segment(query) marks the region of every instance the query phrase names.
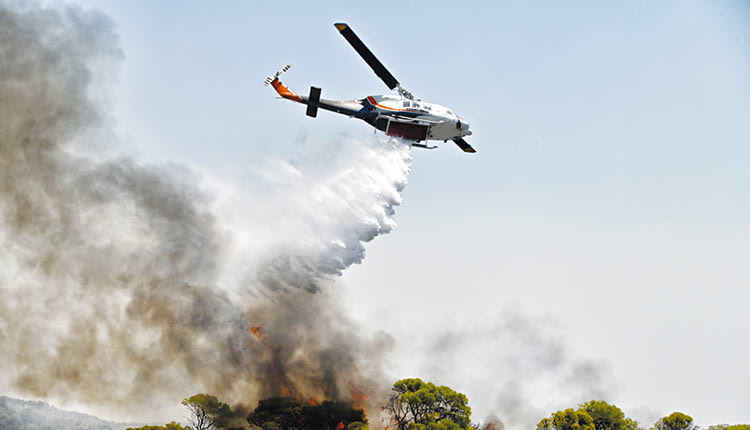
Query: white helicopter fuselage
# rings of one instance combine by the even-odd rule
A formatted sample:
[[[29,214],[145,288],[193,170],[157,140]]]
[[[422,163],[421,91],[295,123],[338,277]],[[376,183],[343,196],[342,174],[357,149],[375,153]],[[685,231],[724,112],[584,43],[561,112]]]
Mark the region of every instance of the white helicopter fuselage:
[[[449,140],[471,135],[469,123],[461,120],[451,109],[438,104],[390,95],[379,95],[377,96],[370,96],[365,99],[367,105],[382,117],[401,122],[409,122],[426,126],[427,130],[425,140]]]
[[[469,123],[465,122],[450,109],[438,104],[392,95],[373,95],[360,100],[342,101],[319,99],[315,105],[320,108],[363,119],[377,129],[382,131],[391,136],[401,137],[418,142],[429,140],[440,140],[444,141],[458,139],[472,134]],[[309,97],[297,96],[299,102],[306,104],[311,103]]]

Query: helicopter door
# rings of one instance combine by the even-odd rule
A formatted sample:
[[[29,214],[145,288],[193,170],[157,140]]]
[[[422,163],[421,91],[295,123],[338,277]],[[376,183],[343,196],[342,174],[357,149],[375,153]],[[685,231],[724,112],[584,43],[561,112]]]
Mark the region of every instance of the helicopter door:
[[[426,140],[429,128],[429,125],[407,122],[402,122],[393,120],[389,120],[388,127],[385,133],[390,136],[399,137],[409,140],[419,141]]]

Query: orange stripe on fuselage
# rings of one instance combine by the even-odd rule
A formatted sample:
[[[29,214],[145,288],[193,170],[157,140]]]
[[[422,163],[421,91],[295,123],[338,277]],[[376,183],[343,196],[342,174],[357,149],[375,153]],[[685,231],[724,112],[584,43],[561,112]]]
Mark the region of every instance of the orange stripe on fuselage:
[[[271,83],[276,91],[280,95],[284,98],[299,102],[302,102],[302,98],[292,91],[287,87],[276,77]]]
[[[419,111],[410,110],[406,109],[399,109],[393,108],[378,104],[372,96],[368,96],[367,99],[370,103],[380,108],[393,111],[400,112],[412,112],[423,113]]]

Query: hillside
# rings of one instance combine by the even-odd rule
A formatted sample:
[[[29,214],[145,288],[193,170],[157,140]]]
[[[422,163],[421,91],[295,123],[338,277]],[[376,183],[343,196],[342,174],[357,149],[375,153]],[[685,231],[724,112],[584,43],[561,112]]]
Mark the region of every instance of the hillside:
[[[75,412],[64,411],[43,402],[35,401],[27,401],[0,396],[0,430],[123,430],[129,427],[138,426],[142,424],[112,423],[93,416]]]

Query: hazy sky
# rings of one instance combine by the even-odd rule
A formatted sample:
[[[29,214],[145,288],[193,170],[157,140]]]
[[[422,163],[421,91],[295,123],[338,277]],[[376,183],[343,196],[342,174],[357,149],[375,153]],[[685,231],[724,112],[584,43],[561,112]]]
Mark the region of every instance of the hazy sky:
[[[365,123],[322,111],[315,120],[304,116],[304,107],[280,100],[262,81],[286,63],[293,64],[283,81],[303,94],[311,84],[323,88],[323,98],[352,99],[388,91],[331,25],[347,21],[403,85],[420,98],[449,106],[471,124],[474,135],[467,139],[479,153],[464,154],[450,142],[433,151],[413,150],[412,172],[396,215],[397,229],[367,245],[367,259],[344,274],[343,291],[355,317],[375,330],[384,329],[396,338],[394,377],[421,376],[466,392],[480,419],[493,411],[490,387],[467,383],[485,374],[487,385],[503,383],[494,353],[506,358],[508,348],[490,330],[516,314],[562,344],[569,360],[591,360],[606,373],[609,399],[646,425],[676,409],[692,415],[699,425],[750,422],[750,311],[750,43],[750,4],[741,1],[527,2],[275,2],[81,1],[82,6],[99,8],[116,22],[124,54],[113,115],[125,143],[151,160],[183,162],[229,180],[240,180],[247,168],[268,155],[291,157],[300,140],[373,134]],[[476,341],[467,343],[456,339],[455,369],[448,360],[426,365],[432,341],[448,331]],[[538,405],[546,415],[569,404]]]

